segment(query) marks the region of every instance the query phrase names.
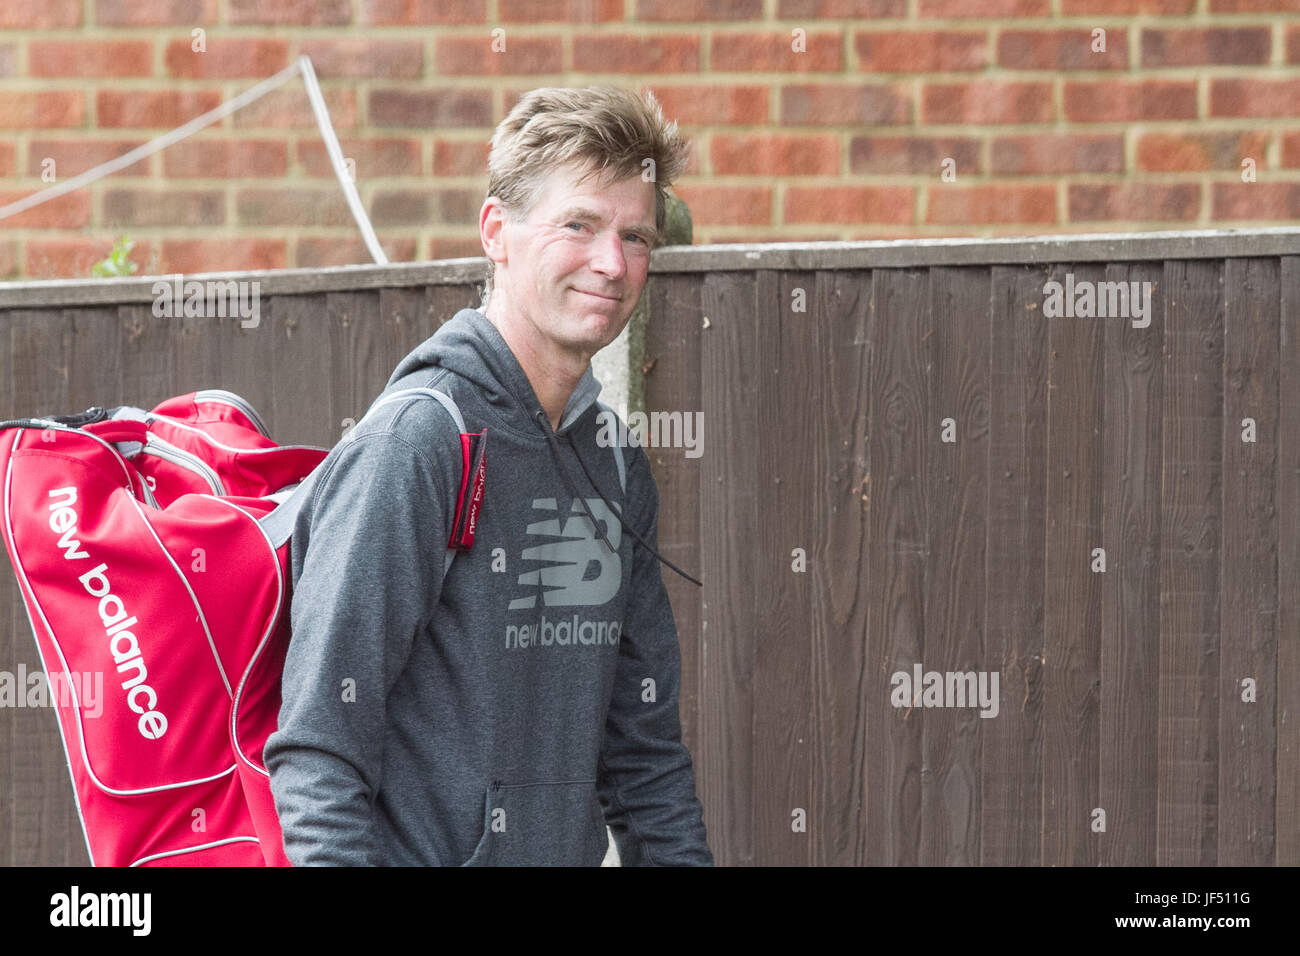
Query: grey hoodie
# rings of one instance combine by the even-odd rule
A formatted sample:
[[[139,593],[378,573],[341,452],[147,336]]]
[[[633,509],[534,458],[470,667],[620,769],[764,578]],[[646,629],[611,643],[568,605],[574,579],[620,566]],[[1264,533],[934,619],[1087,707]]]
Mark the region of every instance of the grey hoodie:
[[[471,433],[486,430],[486,485],[474,543],[442,575],[462,470],[457,426],[439,402],[416,397],[389,402],[354,428],[321,465],[313,493],[296,521],[292,542],[292,635],[284,672],[279,723],[263,750],[288,857],[293,864],[599,865],[606,851],[608,822],[624,865],[712,865],[689,753],[681,741],[678,708],[680,661],[675,625],[656,557],[633,538],[655,545],[659,496],[643,449],[625,448],[625,494],[613,450],[596,444],[599,385],[588,368],[553,432],[520,365],[495,327],[478,310],[462,310],[398,364],[385,390],[433,386],[454,398]],[[601,530],[575,499],[574,482]]]

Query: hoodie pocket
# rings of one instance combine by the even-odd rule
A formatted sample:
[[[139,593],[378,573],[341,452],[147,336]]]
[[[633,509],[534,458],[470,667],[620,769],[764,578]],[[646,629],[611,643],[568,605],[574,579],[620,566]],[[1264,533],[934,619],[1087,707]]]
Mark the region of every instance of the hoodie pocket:
[[[493,783],[486,791],[482,836],[473,853],[463,866],[599,866],[607,851],[608,839],[596,792],[595,780],[516,784]]]

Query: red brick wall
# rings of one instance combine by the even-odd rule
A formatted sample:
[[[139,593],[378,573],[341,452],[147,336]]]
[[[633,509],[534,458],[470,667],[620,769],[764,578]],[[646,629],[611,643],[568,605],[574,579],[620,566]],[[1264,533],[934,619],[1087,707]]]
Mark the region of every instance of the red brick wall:
[[[694,211],[697,242],[971,235],[1292,224],[1300,220],[1300,0],[350,0],[0,0],[0,206],[42,188],[42,162],[52,159],[60,181],[181,124],[291,63],[300,52],[311,55],[346,155],[354,158],[361,195],[390,257],[400,260],[479,254],[476,224],[487,138],[519,93],[533,86],[609,82],[653,89],[695,142],[693,164],[677,190]],[[151,273],[369,262],[326,159],[301,83],[296,80],[217,125],[113,177],[0,222],[0,277],[84,276],[123,231],[138,241],[132,257]],[[192,52],[190,34],[205,29],[207,52]],[[491,50],[494,29],[505,30],[506,52]],[[1257,181],[1243,182],[1244,159],[1254,160]],[[1105,30],[1106,52],[1091,50],[1096,29]]]

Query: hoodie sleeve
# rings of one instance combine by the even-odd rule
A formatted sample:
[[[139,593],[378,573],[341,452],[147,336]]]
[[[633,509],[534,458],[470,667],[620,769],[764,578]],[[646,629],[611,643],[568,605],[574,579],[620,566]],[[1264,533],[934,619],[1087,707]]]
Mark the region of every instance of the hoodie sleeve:
[[[295,865],[364,865],[370,862],[368,837],[373,802],[382,777],[386,699],[409,655],[416,635],[424,630],[439,597],[448,536],[443,477],[411,443],[388,431],[376,431],[355,437],[339,451],[295,528],[294,567],[297,572],[291,606],[292,633],[282,680],[282,704],[277,728],[263,750],[288,859]],[[297,542],[306,537],[305,551],[299,552]]]
[[[598,788],[607,824],[612,831],[623,866],[680,865],[713,865],[694,781],[691,756],[682,741],[679,718],[680,652],[674,619],[656,557],[638,545],[634,549],[631,594],[624,623],[613,692],[607,717],[599,767]],[[639,449],[629,457],[629,515],[639,535],[657,549],[658,494],[645,453]],[[654,680],[654,701],[647,700],[646,677]]]

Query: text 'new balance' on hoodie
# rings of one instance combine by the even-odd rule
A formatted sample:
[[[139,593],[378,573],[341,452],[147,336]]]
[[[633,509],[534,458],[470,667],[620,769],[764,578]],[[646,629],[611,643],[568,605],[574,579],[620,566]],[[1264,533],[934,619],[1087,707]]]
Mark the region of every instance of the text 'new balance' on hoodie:
[[[392,401],[361,422],[330,454],[294,530],[292,626],[278,727],[264,751],[289,860],[302,864],[599,865],[606,851],[606,822],[613,831],[623,865],[708,865],[712,863],[678,715],[680,656],[671,610],[654,553],[656,538],[658,497],[644,450],[626,447],[623,474],[612,449],[596,445],[599,385],[588,369],[553,432],[525,375],[500,333],[482,313],[462,310],[397,365],[384,393],[419,385],[437,388],[453,397],[470,432],[486,431],[486,486],[472,548],[443,569],[462,472],[458,428],[439,402],[415,398]]]

